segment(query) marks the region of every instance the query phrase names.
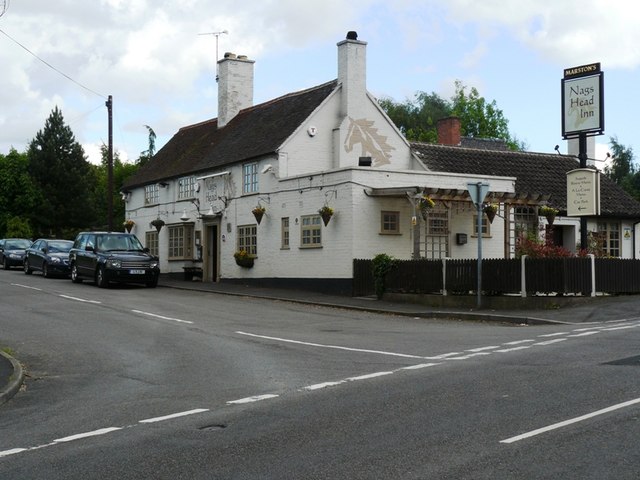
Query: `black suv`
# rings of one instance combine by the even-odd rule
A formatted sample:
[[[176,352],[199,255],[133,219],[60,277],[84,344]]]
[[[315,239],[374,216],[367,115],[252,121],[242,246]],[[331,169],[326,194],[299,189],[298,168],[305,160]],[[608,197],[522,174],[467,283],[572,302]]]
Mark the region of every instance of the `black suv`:
[[[156,287],[160,273],[158,258],[150,254],[148,248],[144,248],[136,236],[132,234],[119,232],[81,232],[76,238],[73,246],[69,253],[69,260],[71,267],[71,278],[74,283],[80,283],[84,279],[94,280],[99,287],[107,288],[111,282],[128,283],[141,283],[149,287]]]

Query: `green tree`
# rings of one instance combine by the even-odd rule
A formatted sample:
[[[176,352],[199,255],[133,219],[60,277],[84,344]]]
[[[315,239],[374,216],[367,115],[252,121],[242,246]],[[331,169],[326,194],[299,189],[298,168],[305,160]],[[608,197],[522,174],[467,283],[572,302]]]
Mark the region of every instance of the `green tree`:
[[[36,232],[41,235],[69,236],[68,232],[89,226],[95,221],[95,211],[91,196],[96,186],[96,179],[90,163],[86,159],[82,146],[77,142],[71,129],[65,123],[61,112],[56,106],[45,123],[44,129],[39,131],[30,143],[27,153],[31,178],[41,193],[38,203],[38,207],[33,210],[31,217],[32,224]]]
[[[20,222],[30,230],[29,218],[31,213],[37,206],[36,199],[41,197],[28,172],[28,159],[26,153],[20,153],[12,148],[7,156],[0,154],[0,237],[9,236],[9,225],[16,225],[16,222]]]
[[[152,128],[148,125],[144,125],[148,132],[148,149],[140,153],[137,163],[141,166],[147,163],[153,156],[155,152],[155,146],[156,134]]]
[[[383,109],[409,141],[420,141],[431,143],[437,143],[437,132],[436,127],[437,121],[443,118],[454,115],[460,118],[462,135],[470,137],[499,139],[504,140],[512,150],[523,150],[527,148],[526,144],[510,134],[508,127],[508,121],[495,101],[487,102],[475,88],[468,89],[459,79],[455,84],[455,93],[451,100],[443,99],[435,93],[417,92],[412,101],[408,100],[403,103],[396,103],[392,100],[387,98],[381,100],[380,104]]]

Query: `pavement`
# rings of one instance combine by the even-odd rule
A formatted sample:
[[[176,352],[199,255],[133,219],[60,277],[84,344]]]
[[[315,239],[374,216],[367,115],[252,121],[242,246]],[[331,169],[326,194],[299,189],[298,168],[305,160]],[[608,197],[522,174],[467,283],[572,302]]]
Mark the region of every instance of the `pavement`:
[[[207,293],[259,298],[367,312],[417,317],[533,325],[548,324],[584,324],[640,318],[640,296],[552,297],[545,297],[546,302],[541,302],[539,297],[526,299],[511,297],[499,307],[487,308],[468,307],[470,303],[476,305],[469,297],[451,298],[446,307],[432,307],[424,303],[441,303],[442,296],[386,295],[380,300],[375,297],[353,297],[320,293],[301,290],[252,286],[234,283],[218,282],[186,281],[178,277],[162,276],[157,287],[196,291]],[[0,405],[8,400],[19,390],[25,377],[19,362],[6,353],[0,350]]]

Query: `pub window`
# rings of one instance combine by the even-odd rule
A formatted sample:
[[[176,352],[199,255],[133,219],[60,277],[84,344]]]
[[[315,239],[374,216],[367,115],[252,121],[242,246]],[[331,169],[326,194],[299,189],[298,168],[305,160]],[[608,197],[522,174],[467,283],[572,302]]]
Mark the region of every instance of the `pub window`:
[[[170,260],[193,259],[193,249],[194,229],[192,224],[182,224],[180,225],[172,225],[168,226],[168,235],[169,239],[168,258]]]
[[[491,224],[488,219],[483,213],[481,221],[481,232],[483,238],[491,236],[490,228]],[[476,237],[478,236],[477,214],[473,214],[473,236]]]
[[[251,225],[243,225],[237,227],[237,251],[246,251],[249,255],[253,256],[257,256],[257,227],[256,223]]]
[[[301,247],[307,248],[322,247],[322,234],[321,227],[322,221],[320,215],[301,216]]]
[[[195,197],[195,188],[196,180],[194,176],[190,176],[188,177],[184,177],[179,179],[178,184],[178,199],[182,199],[191,198]]]
[[[254,163],[243,164],[243,193],[251,193],[258,192],[258,165],[255,161]]]
[[[290,249],[290,238],[289,221],[289,217],[281,217],[281,249]]]
[[[145,245],[149,250],[151,254],[155,256],[159,256],[159,248],[158,231],[146,231],[145,234]]]
[[[381,234],[400,234],[400,229],[399,225],[400,223],[400,212],[396,211],[381,211]]]
[[[159,203],[159,189],[158,184],[145,185],[145,205],[155,204]]]

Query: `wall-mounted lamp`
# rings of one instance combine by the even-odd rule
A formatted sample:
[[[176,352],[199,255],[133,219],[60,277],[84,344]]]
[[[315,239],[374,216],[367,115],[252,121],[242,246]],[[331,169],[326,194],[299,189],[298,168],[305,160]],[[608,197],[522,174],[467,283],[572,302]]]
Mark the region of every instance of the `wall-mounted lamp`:
[[[169,184],[166,182],[158,182],[158,186],[162,188],[164,188],[168,187]]]
[[[261,172],[263,174],[265,174],[271,171],[273,171],[273,165],[271,164],[266,164],[263,168]]]
[[[184,222],[185,222],[189,220],[189,217],[185,208],[183,211],[182,217],[181,215],[180,220]]]

